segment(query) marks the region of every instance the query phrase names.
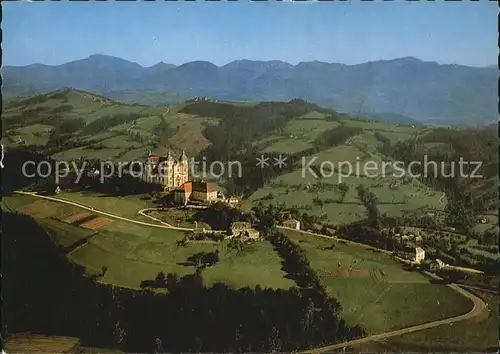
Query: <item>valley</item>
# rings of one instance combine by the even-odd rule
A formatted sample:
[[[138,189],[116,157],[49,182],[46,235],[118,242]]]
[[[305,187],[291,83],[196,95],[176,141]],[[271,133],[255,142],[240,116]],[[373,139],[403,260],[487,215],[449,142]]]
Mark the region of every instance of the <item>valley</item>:
[[[455,266],[478,268],[490,277],[497,277],[494,265],[498,260],[491,235],[498,231],[495,208],[497,204],[493,167],[485,168],[483,180],[466,181],[462,178],[394,177],[395,168],[383,164],[400,158],[405,163],[430,155],[436,159],[467,153],[470,159],[492,154],[494,132],[488,130],[435,128],[418,125],[392,124],[352,117],[302,100],[245,104],[202,99],[157,107],[123,104],[85,91],[64,89],[5,105],[3,110],[6,177],[2,210],[8,214],[28,216],[45,230],[56,248],[72,266],[83,270],[83,277],[100,286],[108,286],[169,296],[168,279],[197,276],[207,289],[223,285],[234,291],[251,288],[290,292],[309,290],[278,245],[286,239],[301,250],[313,284],[319,284],[317,301],[337,301],[342,309],[334,316],[369,336],[462,315],[471,309],[470,301],[444,284],[436,283],[422,272],[434,258],[440,258]],[[22,162],[30,159],[48,159],[50,164],[60,161],[88,162],[97,168],[104,162],[115,164],[124,161],[145,161],[150,150],[159,155],[184,151],[199,161],[241,161],[244,175],[238,177],[209,175],[205,177],[218,192],[236,196],[239,202],[236,208],[215,204],[196,209],[184,209],[167,201],[168,195],[155,186],[135,179],[110,176],[101,181],[84,175],[76,184],[74,172],[56,183],[55,177],[29,179],[19,174]],[[205,229],[223,232],[238,220],[249,220],[262,234],[260,241],[239,244],[227,239],[218,239]],[[394,257],[407,247],[423,246],[429,259],[425,264],[409,268]],[[255,165],[259,156],[286,157],[286,166],[261,168]],[[412,228],[424,236],[419,242],[398,236],[396,228]],[[299,219],[301,232],[277,227],[288,218]],[[387,341],[411,347],[411,334]],[[441,275],[467,285],[467,276]],[[455,205],[462,205],[460,220],[453,219]],[[467,192],[482,204],[467,205]],[[204,264],[207,255],[217,255],[215,263]],[[305,172],[303,159],[314,161]],[[191,236],[203,228],[202,239]],[[18,194],[18,190],[38,193],[34,195]],[[111,342],[103,341],[95,345],[114,346]],[[368,164],[375,164],[376,168],[366,173]],[[448,150],[434,149],[441,144],[448,146]],[[435,333],[441,326],[421,333]],[[473,143],[475,150],[462,150]]]

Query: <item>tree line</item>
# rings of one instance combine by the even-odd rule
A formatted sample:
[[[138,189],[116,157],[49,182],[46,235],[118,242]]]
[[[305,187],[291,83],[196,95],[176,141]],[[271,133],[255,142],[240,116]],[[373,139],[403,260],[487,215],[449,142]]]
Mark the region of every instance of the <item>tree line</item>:
[[[4,253],[3,276],[3,291],[4,308],[3,335],[29,331],[42,334],[80,337],[83,345],[116,348],[129,352],[240,352],[257,351],[262,352],[299,350],[354,338],[362,334],[360,327],[348,327],[338,316],[339,304],[320,293],[321,286],[317,285],[309,292],[318,298],[312,301],[307,290],[292,289],[244,288],[236,290],[219,283],[209,288],[204,285],[202,276],[198,273],[179,278],[173,274],[165,276],[165,292],[144,289],[136,290],[101,284],[98,277],[87,277],[81,267],[71,265],[63,254],[59,254],[43,228],[32,217],[4,211],[2,240]]]

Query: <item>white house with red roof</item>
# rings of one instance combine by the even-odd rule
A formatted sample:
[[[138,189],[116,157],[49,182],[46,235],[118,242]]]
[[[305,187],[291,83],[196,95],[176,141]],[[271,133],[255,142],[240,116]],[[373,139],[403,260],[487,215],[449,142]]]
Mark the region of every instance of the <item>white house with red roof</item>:
[[[199,201],[209,203],[217,201],[217,190],[205,182],[186,182],[173,190],[174,195],[174,199],[177,203],[184,204],[191,200],[194,201]]]

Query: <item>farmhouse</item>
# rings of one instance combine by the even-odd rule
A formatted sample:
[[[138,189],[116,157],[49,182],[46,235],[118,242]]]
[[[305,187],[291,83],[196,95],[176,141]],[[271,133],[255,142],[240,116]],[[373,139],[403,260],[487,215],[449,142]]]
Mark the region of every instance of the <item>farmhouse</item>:
[[[184,151],[182,153],[178,159],[175,159],[170,152],[165,156],[159,156],[154,154],[150,151],[146,160],[143,165],[141,178],[144,182],[162,185],[164,190],[169,191],[181,186],[188,181],[189,177],[188,158]]]
[[[231,226],[231,230],[229,231],[230,235],[226,238],[241,237],[249,239],[258,239],[260,235],[260,234],[257,230],[253,229],[250,223],[248,222],[234,222]]]
[[[288,219],[290,220],[285,220],[282,224],[284,227],[291,228],[298,230],[300,230],[300,223],[298,220],[294,219]]]
[[[181,204],[186,204],[190,201],[198,201],[208,203],[210,203],[217,200],[217,190],[211,187],[208,183],[204,182],[186,182],[173,190],[174,196],[174,201]]]

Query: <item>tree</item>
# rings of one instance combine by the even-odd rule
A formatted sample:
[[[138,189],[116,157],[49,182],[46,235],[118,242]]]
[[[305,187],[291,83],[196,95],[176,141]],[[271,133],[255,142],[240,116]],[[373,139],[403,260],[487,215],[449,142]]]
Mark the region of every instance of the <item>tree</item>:
[[[322,215],[324,213],[323,209],[324,205],[324,201],[318,197],[315,197],[313,200],[313,202],[315,205],[320,207]]]
[[[350,189],[348,184],[344,182],[343,182],[338,185],[338,188],[341,193],[341,197],[340,199],[341,203],[344,203],[346,196],[349,190]]]
[[[283,351],[282,350],[281,342],[280,339],[280,333],[279,329],[274,326],[273,326],[269,335],[268,341],[269,351],[269,352],[274,353]]]
[[[177,274],[175,273],[168,273],[166,277],[166,284],[168,289],[170,290],[174,288],[179,282],[179,278]]]
[[[101,277],[104,277],[106,274],[108,269],[107,266],[102,266]]]
[[[237,254],[240,254],[242,252],[244,244],[243,240],[241,236],[233,236],[230,240],[228,247],[231,249],[236,250],[237,252]]]
[[[166,277],[164,272],[159,272],[155,279],[155,284],[159,287],[164,287],[166,284]]]

